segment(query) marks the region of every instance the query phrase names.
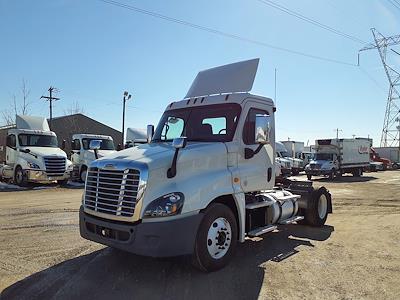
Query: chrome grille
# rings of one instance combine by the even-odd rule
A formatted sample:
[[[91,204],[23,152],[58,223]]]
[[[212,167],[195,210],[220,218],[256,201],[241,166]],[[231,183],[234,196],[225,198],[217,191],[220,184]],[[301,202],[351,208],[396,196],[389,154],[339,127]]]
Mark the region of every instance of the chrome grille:
[[[310,164],[310,168],[313,169],[320,169],[321,167],[321,165],[319,164]]]
[[[50,156],[46,156],[48,157],[44,157],[44,159],[46,170],[46,174],[49,176],[63,176],[65,172],[66,168],[66,158],[64,157]]]
[[[94,168],[89,168],[86,181],[84,203],[85,208],[98,212],[116,216],[129,217],[133,216],[136,203],[140,177],[140,171],[135,169],[113,170]]]

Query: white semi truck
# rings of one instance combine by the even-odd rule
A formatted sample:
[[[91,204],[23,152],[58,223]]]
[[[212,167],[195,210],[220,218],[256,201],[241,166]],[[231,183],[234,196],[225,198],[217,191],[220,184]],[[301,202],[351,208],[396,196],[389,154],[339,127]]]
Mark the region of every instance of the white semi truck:
[[[277,157],[286,159],[286,160],[290,161],[291,167],[291,174],[293,175],[297,175],[304,169],[303,160],[299,158],[293,157],[291,156],[289,152],[285,146],[282,142],[276,142],[276,153]]]
[[[364,138],[355,138],[353,139],[324,139],[316,140],[314,157],[306,167],[305,170],[308,180],[311,180],[312,176],[327,176],[331,179],[342,176],[342,174],[349,173],[353,174],[353,176],[358,177],[362,175],[365,169],[369,168],[370,160],[370,147],[371,143],[370,139]]]
[[[65,152],[59,148],[56,134],[50,130],[46,118],[21,115],[16,115],[16,129],[9,129],[6,142],[6,159],[5,164],[0,167],[0,177],[13,181],[20,186],[24,186],[29,182],[39,182],[43,183],[55,181],[61,184],[65,184],[69,179],[72,168],[72,163],[68,160]]]
[[[223,268],[233,256],[238,242],[243,243],[246,236],[254,237],[276,230],[279,224],[303,222],[312,226],[322,226],[326,221],[328,213],[332,212],[331,195],[325,188],[314,189],[311,182],[288,182],[286,188],[275,188],[275,129],[274,114],[276,109],[271,99],[249,93],[252,87],[258,65],[257,59],[201,71],[197,76],[184,99],[168,105],[153,135],[153,126],[148,126],[148,143],[124,150],[93,162],[89,168],[80,211],[80,233],[83,238],[141,255],[160,257],[191,255],[194,265],[207,272]],[[92,149],[98,148],[98,144],[93,140]]]
[[[86,177],[88,167],[92,161],[96,159],[116,152],[112,137],[111,136],[92,134],[75,134],[72,136],[71,151],[71,160],[73,164],[73,170],[72,179],[78,179],[84,182]],[[101,142],[100,148],[95,154],[94,150],[89,149],[89,145],[92,140],[100,140]]]
[[[378,153],[380,157],[388,159],[392,162],[392,166],[390,166],[394,169],[399,169],[400,167],[400,147],[374,147],[374,150]]]

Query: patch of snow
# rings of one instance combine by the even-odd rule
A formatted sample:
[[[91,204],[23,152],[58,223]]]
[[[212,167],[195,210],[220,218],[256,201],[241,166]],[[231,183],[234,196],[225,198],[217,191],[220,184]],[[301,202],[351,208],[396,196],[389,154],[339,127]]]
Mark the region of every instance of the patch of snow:
[[[22,190],[26,189],[25,187],[21,187],[17,185],[7,183],[3,182],[0,182],[0,189],[1,191],[14,190]]]

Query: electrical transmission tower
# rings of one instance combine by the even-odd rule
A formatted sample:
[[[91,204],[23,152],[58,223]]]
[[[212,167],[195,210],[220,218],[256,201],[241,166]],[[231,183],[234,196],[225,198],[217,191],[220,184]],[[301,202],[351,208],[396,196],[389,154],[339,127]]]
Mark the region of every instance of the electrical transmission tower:
[[[389,92],[387,100],[386,109],[380,145],[382,147],[393,146],[400,145],[400,133],[397,127],[397,120],[400,116],[400,94],[398,88],[400,84],[400,73],[394,69],[393,63],[389,65],[387,57],[388,47],[400,44],[400,35],[385,37],[374,28],[371,29],[374,38],[374,42],[362,48],[359,52],[372,49],[377,49],[379,53],[385,72],[389,82]],[[390,52],[400,56],[400,53],[390,48],[392,52]]]

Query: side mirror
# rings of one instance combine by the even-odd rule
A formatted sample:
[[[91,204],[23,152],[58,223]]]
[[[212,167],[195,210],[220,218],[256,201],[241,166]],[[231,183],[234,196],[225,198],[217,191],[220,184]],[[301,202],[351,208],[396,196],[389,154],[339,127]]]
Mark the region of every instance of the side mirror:
[[[265,144],[269,143],[270,139],[270,134],[271,128],[270,121],[271,117],[269,115],[263,114],[257,114],[255,120],[255,130],[254,135],[255,133],[255,139],[256,143],[261,144]]]
[[[66,147],[66,140],[62,140],[61,150],[62,149],[63,151]]]
[[[153,137],[154,133],[154,125],[147,125],[147,143],[150,143]]]
[[[100,140],[91,140],[89,145],[89,149],[94,150],[99,150],[101,146],[101,142],[103,141]]]
[[[172,145],[175,149],[179,149],[184,148],[186,147],[187,139],[186,137],[181,137],[173,139]]]

